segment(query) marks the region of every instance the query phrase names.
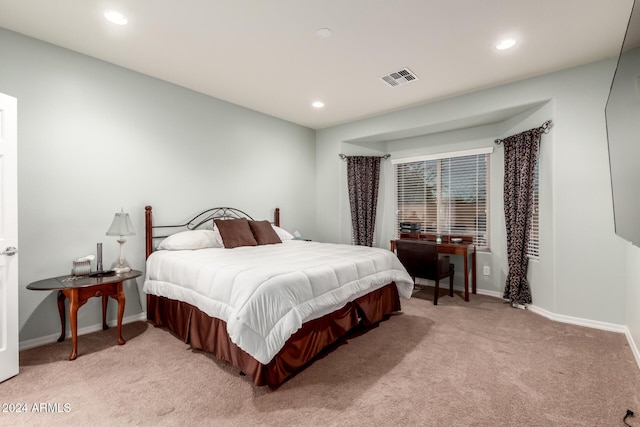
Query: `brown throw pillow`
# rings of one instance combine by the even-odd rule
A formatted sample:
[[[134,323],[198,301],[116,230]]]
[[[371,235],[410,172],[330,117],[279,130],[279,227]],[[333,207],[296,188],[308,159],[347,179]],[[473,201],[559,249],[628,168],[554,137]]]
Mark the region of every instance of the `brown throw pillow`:
[[[220,220],[216,219],[214,221],[220,233],[225,248],[233,248],[243,246],[257,246],[257,243],[252,232],[247,219],[240,219]]]
[[[273,244],[282,243],[276,232],[268,221],[264,220],[265,221],[249,221],[249,225],[254,237],[259,245]]]

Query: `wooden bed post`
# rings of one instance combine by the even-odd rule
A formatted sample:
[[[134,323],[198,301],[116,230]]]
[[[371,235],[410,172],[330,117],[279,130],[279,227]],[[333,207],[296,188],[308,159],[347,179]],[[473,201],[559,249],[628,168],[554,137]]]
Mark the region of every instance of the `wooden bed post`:
[[[153,250],[153,246],[152,244],[153,240],[152,223],[152,207],[148,205],[145,208],[145,233],[146,253],[145,260],[149,257]]]
[[[275,216],[274,221],[275,225],[279,227],[280,225],[280,208],[275,208]]]
[[[145,208],[145,239],[146,253],[145,260],[149,257],[153,250],[153,239],[152,216],[152,207],[148,204]],[[153,320],[152,312],[154,307],[151,294],[146,294],[146,303],[147,319],[149,320]]]

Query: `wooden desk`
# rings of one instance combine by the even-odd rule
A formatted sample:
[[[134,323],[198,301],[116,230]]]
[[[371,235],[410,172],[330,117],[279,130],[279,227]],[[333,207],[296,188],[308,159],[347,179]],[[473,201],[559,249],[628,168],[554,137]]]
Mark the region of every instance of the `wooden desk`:
[[[122,321],[125,305],[125,297],[122,287],[123,281],[136,278],[142,274],[139,270],[132,270],[129,272],[116,275],[97,277],[83,276],[79,277],[71,276],[64,276],[46,279],[29,284],[26,289],[37,290],[58,290],[58,306],[62,331],[57,341],[62,342],[65,338],[65,325],[64,302],[65,298],[69,299],[70,328],[72,335],[72,350],[69,360],[75,360],[77,356],[77,310],[92,297],[102,297],[102,311],[103,329],[108,329],[106,322],[106,312],[108,297],[115,298],[118,302],[117,335],[117,341],[120,346],[126,343],[122,336]]]
[[[462,243],[437,243],[438,253],[450,255],[459,255],[464,257],[464,300],[468,302],[469,300],[469,257],[471,257],[471,267],[472,275],[471,279],[472,283],[472,293],[476,294],[477,279],[476,278],[476,250],[474,244]],[[396,240],[390,240],[390,248],[393,253],[396,249]]]

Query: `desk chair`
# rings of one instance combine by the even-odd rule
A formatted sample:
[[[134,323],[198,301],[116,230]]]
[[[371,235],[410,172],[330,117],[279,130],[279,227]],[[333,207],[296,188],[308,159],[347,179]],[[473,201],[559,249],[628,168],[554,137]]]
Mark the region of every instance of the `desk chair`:
[[[450,297],[453,297],[454,270],[454,265],[449,262],[449,256],[438,257],[437,243],[432,242],[415,240],[401,239],[396,241],[397,256],[415,282],[416,277],[435,281],[435,288],[433,305],[437,305],[439,293],[439,280],[449,277],[450,286],[449,293]]]

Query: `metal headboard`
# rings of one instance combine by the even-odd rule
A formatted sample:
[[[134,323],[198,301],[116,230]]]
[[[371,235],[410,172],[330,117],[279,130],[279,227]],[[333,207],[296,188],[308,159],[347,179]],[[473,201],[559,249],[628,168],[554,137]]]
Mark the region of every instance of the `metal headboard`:
[[[241,210],[229,207],[219,207],[208,209],[197,214],[183,224],[169,225],[153,225],[152,206],[145,206],[145,229],[146,251],[146,258],[153,252],[153,240],[158,239],[165,238],[172,234],[171,229],[177,231],[182,228],[189,230],[194,230],[216,219],[234,219],[245,218],[249,220],[254,220],[251,216]],[[280,226],[280,208],[275,208],[274,225]],[[158,235],[154,234],[154,230],[160,229],[168,229],[169,231]]]

